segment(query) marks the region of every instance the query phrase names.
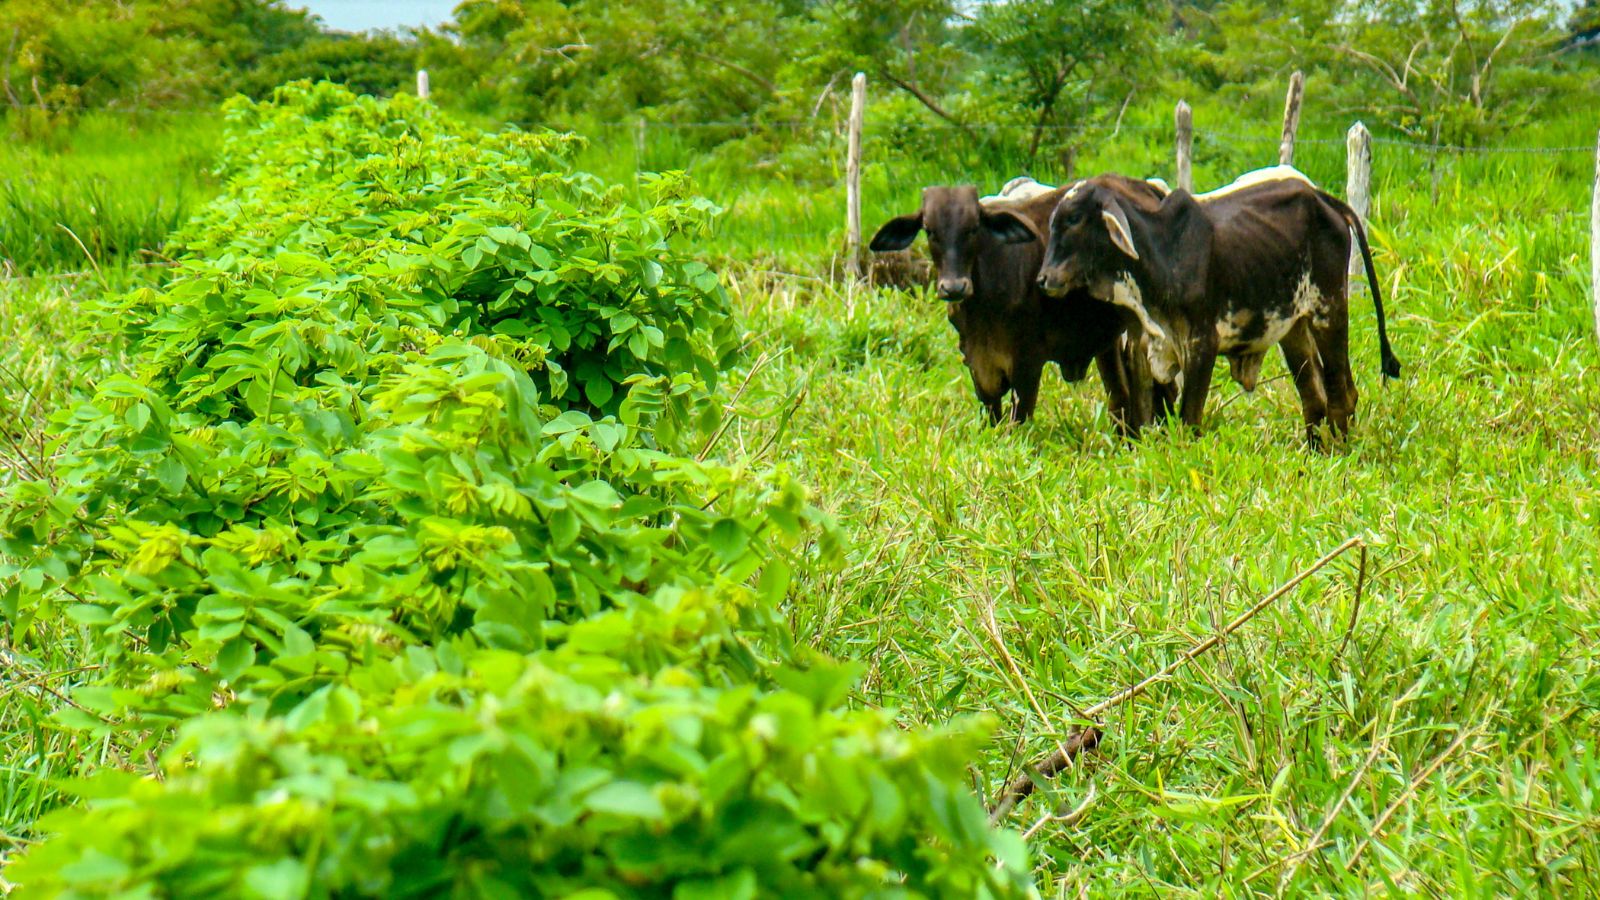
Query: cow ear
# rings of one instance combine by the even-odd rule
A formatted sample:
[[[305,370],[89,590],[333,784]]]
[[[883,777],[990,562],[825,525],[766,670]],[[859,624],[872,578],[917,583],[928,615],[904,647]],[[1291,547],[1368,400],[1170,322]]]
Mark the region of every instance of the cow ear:
[[[1128,256],[1135,260],[1140,259],[1140,255],[1134,245],[1126,216],[1119,204],[1113,203],[1102,209],[1102,217],[1107,227],[1113,243]]]
[[[1031,226],[1016,213],[1008,210],[1004,210],[991,213],[986,211],[981,214],[982,225],[996,240],[1006,244],[1024,244],[1036,240],[1038,236]]]
[[[870,250],[877,252],[896,251],[903,250],[910,246],[922,228],[922,215],[920,211],[916,213],[895,217],[880,227],[869,244]]]

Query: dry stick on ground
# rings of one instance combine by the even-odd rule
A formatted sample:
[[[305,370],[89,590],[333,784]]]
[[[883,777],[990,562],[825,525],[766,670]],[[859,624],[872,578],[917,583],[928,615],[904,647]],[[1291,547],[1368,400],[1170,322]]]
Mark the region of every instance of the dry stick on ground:
[[[992,603],[982,609],[984,626],[1011,676],[1015,679],[1030,706],[1046,728],[1056,731],[1047,715],[1038,701],[1005,645],[993,614]],[[1066,754],[1066,749],[1058,739],[1056,743],[1057,753]]]
[[[1351,870],[1357,862],[1364,851],[1378,836],[1387,822],[1399,808],[1405,804],[1415,792],[1456,751],[1475,730],[1463,728],[1452,743],[1432,761],[1413,779],[1396,799],[1380,814],[1367,835],[1358,846],[1345,865],[1346,872]]]
[[[1281,896],[1304,860],[1323,847],[1323,838],[1355,791],[1364,776],[1386,747],[1393,724],[1394,711],[1391,707],[1389,730],[1381,734],[1375,732],[1370,750],[1349,781],[1334,805],[1330,808],[1304,848],[1289,857],[1278,881],[1277,892]]]
[[[1039,818],[1036,822],[1023,833],[1022,837],[1024,841],[1030,840],[1048,824],[1070,825],[1081,819],[1096,800],[1098,795],[1095,785],[1091,783],[1089,793],[1082,802],[1070,812],[1062,814],[1047,813]]]
[[[1225,626],[1222,630],[1184,652],[1179,658],[1158,672],[1106,700],[1082,711],[1082,719],[1093,719],[1143,693],[1155,683],[1165,680],[1186,664],[1215,647],[1225,638],[1306,579],[1352,548],[1363,545],[1361,537],[1351,537],[1258,602]],[[1037,778],[1049,779],[1072,765],[1077,756],[1086,750],[1093,750],[1101,741],[1101,732],[1096,726],[1075,729],[1056,752],[1033,767],[1033,771],[1025,771],[1008,782],[992,805],[991,822],[998,822],[1035,789]]]
[[[1344,636],[1336,655],[1342,657],[1353,633],[1361,606],[1367,571],[1367,547],[1363,544],[1360,550],[1357,585],[1356,586],[1352,611]]]
[[[1245,877],[1243,884],[1248,885],[1275,867],[1290,864],[1290,873],[1279,880],[1278,894],[1282,896],[1295,868],[1305,859],[1333,842],[1324,839],[1327,830],[1353,794],[1358,783],[1388,744],[1393,735],[1398,710],[1412,701],[1425,683],[1425,679],[1419,679],[1398,698],[1392,701],[1389,708],[1388,725],[1382,734],[1378,733],[1378,718],[1373,720],[1374,737],[1372,749],[1353,775],[1349,784],[1335,805],[1326,815],[1320,826],[1302,849],[1287,857],[1262,866]]]

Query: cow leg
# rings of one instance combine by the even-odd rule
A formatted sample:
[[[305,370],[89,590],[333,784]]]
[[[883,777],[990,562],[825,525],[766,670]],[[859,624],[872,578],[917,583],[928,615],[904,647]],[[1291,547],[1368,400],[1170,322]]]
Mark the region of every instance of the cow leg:
[[[1183,368],[1183,382],[1180,411],[1183,422],[1197,432],[1201,429],[1206,400],[1217,356],[1217,344],[1214,326],[1209,323],[1194,326],[1199,333],[1193,340]]]
[[[1149,356],[1149,338],[1140,330],[1130,330],[1119,346],[1127,396],[1126,405],[1128,426],[1124,433],[1135,438],[1143,428],[1169,417],[1177,406],[1178,388],[1176,384],[1159,382],[1153,376]]]
[[[1013,392],[1012,421],[1019,424],[1027,422],[1035,410],[1043,369],[1043,362],[1029,361],[1020,362],[1012,373],[1011,386]]]
[[[1130,383],[1124,362],[1124,357],[1119,345],[1096,356],[1096,363],[1107,397],[1107,410],[1118,432],[1125,437],[1134,437],[1143,423],[1139,420],[1137,409],[1132,408]]]
[[[1285,335],[1280,344],[1286,364],[1295,382],[1301,401],[1307,439],[1313,448],[1321,447],[1320,428],[1327,415],[1328,403],[1317,346],[1307,322],[1302,319]]]
[[[1348,341],[1348,322],[1344,304],[1340,303],[1336,313],[1330,310],[1328,316],[1313,321],[1311,331],[1320,359],[1327,402],[1327,417],[1335,437],[1347,434],[1354,415],[1358,397],[1349,360]]]

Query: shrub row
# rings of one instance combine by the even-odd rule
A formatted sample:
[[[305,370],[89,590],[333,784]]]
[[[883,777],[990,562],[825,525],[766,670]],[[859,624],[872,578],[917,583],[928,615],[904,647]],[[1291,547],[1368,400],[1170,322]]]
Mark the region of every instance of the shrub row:
[[[799,554],[832,554],[830,528],[786,473],[698,461],[691,447],[719,415],[714,393],[740,337],[717,276],[683,250],[716,213],[678,176],[654,176],[627,190],[570,170],[570,136],[472,133],[411,98],[377,101],[325,84],[284,88],[270,103],[231,102],[226,192],[178,235],[183,261],[169,284],[106,301],[97,325],[105,341],[125,341],[133,367],[57,418],[59,458],[51,480],[16,484],[1,504],[6,614],[20,642],[37,622],[75,622],[100,672],[59,711],[60,726],[112,745],[128,764],[83,772],[76,803],[36,823],[43,839],[5,873],[28,892],[117,894],[619,896],[1006,896],[1027,891],[1025,855],[1016,836],[993,831],[959,776],[978,736],[973,725],[931,735],[898,731],[888,713],[846,708],[856,670],[793,647],[778,609]]]

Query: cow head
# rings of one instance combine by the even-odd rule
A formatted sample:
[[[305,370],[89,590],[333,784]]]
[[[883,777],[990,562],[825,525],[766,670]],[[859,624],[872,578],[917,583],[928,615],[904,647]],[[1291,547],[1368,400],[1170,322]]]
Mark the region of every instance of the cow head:
[[[1057,298],[1075,289],[1085,289],[1099,299],[1110,300],[1114,283],[1140,257],[1123,203],[1115,192],[1100,184],[1088,181],[1062,197],[1052,215],[1045,259],[1038,278],[1040,289]]]
[[[924,189],[921,210],[891,219],[878,230],[868,246],[875,252],[902,250],[910,246],[920,231],[927,231],[930,251],[938,273],[937,286],[939,297],[951,303],[972,297],[974,263],[984,242],[1020,243],[1038,239],[1038,235],[1022,221],[1008,215],[996,215],[980,204],[977,189],[972,186],[935,186]]]

